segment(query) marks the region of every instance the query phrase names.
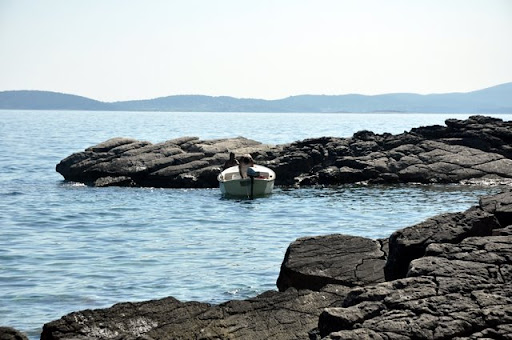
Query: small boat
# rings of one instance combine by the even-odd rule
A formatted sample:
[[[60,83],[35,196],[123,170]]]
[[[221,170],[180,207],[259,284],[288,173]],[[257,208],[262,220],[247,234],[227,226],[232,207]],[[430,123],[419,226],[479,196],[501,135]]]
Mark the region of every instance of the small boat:
[[[253,165],[247,169],[247,178],[242,178],[240,171],[238,166],[232,166],[222,171],[217,177],[222,194],[228,196],[245,197],[252,198],[256,196],[263,196],[272,193],[276,176],[274,171],[266,167],[259,165]]]

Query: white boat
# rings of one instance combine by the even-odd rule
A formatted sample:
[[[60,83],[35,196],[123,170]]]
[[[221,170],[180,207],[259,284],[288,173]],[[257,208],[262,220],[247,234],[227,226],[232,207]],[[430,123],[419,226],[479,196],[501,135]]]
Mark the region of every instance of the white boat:
[[[244,197],[252,198],[252,197],[268,195],[272,192],[274,185],[275,177],[275,172],[269,168],[259,165],[254,165],[247,169],[248,178],[242,178],[240,171],[238,166],[232,166],[222,171],[217,177],[222,194],[229,196]]]

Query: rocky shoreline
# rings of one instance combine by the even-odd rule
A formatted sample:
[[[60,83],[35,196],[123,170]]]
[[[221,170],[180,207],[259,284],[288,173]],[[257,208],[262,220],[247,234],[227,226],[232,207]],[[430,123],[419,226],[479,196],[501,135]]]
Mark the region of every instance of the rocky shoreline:
[[[401,134],[375,134],[369,131],[359,131],[349,138],[326,137],[310,139],[277,146],[263,144],[243,137],[212,140],[201,140],[196,137],[183,137],[156,144],[127,138],[114,138],[71,155],[60,162],[55,168],[66,180],[80,182],[96,186],[129,186],[183,188],[210,188],[219,187],[216,177],[231,151],[238,155],[250,153],[257,163],[272,168],[276,173],[276,185],[287,186],[322,185],[336,185],[361,182],[378,183],[433,183],[512,182],[512,122],[486,116],[473,116],[466,120],[448,119],[443,127],[439,125],[416,128]]]
[[[462,212],[439,215],[413,226],[396,231],[388,239],[374,240],[340,234],[302,238],[291,243],[287,250],[277,282],[278,291],[269,291],[251,299],[229,301],[219,305],[196,302],[181,302],[171,297],[136,303],[119,303],[109,308],[74,312],[44,325],[41,339],[375,339],[512,339],[512,190],[506,189],[501,194],[481,198],[479,205]],[[512,123],[489,117],[473,116],[466,120],[446,120],[446,126],[422,127],[397,135],[361,131],[348,138],[325,137],[276,146],[266,145],[243,138],[202,141],[191,136],[156,144],[123,138],[115,138],[69,156],[56,166],[65,179],[96,186],[217,187],[216,176],[229,153],[251,153],[257,162],[275,169],[279,185],[290,186],[315,185],[335,185],[360,182],[379,183],[512,183]],[[8,327],[0,327],[0,339],[27,339],[22,334]]]
[[[254,298],[215,305],[197,302],[181,302],[171,297],[162,299],[135,303],[121,303],[105,309],[87,310],[71,313],[44,325],[41,339],[242,339],[341,339],[512,339],[512,191],[508,189],[500,194],[481,198],[478,205],[463,212],[438,215],[416,225],[394,232],[389,239],[375,240],[345,235],[332,235],[301,238],[290,244],[283,261],[277,284],[279,291],[268,291]]]

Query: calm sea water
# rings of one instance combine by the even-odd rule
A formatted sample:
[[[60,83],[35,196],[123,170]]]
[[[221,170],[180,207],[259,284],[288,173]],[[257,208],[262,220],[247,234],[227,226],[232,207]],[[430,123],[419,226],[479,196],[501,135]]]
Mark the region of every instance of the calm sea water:
[[[378,132],[399,133],[421,125],[442,124],[446,118],[465,118],[470,115],[452,114],[328,114],[101,112],[51,111],[0,111],[0,324],[15,327],[27,333],[32,340],[38,338],[43,324],[75,310],[106,307],[118,302],[147,300],[171,295],[179,299],[217,303],[230,299],[241,299],[254,296],[262,291],[274,289],[281,262],[288,244],[299,237],[335,233],[341,233],[376,238],[388,237],[395,230],[421,221],[438,213],[463,210],[478,203],[478,196],[494,192],[496,188],[449,186],[348,186],[320,189],[276,189],[272,196],[251,201],[222,199],[219,190],[194,190],[119,188],[93,188],[63,181],[54,166],[66,156],[112,137],[122,136],[157,142],[183,136],[197,136],[204,139],[242,136],[271,144],[281,144],[312,137],[329,136],[347,137],[362,129]],[[512,115],[493,115],[511,121]]]

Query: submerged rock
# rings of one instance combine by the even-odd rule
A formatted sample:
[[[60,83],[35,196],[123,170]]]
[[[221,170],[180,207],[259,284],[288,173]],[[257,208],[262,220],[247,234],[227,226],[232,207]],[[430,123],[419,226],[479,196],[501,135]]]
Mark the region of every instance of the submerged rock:
[[[508,208],[512,199],[512,190],[496,195],[482,198],[480,205],[460,213],[439,215],[417,225],[400,230],[390,238],[386,270],[394,274],[395,278],[384,281],[384,268],[388,244],[384,239],[379,241],[344,235],[332,235],[299,239],[291,244],[284,259],[278,283],[281,292],[269,291],[254,298],[241,301],[231,301],[218,305],[195,302],[181,302],[173,298],[134,303],[121,303],[110,308],[75,312],[44,325],[41,339],[308,339],[483,339],[511,339],[512,330],[512,237],[507,233]],[[403,256],[407,261],[398,261]]]

